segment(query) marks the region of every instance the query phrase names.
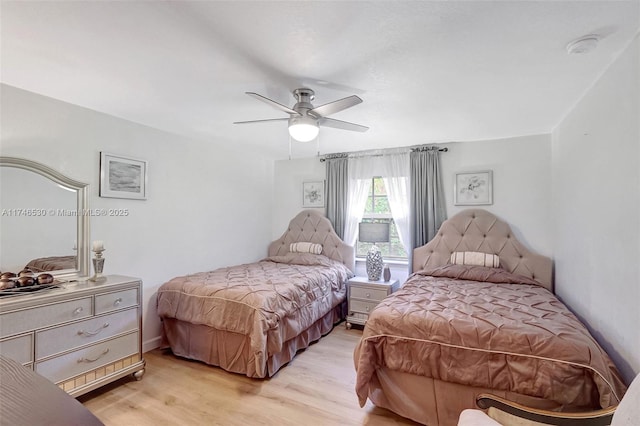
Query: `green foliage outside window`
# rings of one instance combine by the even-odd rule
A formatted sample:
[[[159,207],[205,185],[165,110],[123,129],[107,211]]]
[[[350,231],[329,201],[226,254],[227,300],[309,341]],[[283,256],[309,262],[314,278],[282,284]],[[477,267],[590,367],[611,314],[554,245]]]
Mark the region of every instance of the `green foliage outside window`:
[[[386,190],[382,177],[373,177],[370,193],[368,197],[362,222],[386,223],[390,224],[390,243],[377,243],[376,245],[380,248],[383,258],[390,259],[408,259],[407,254],[399,239],[398,232],[392,217]],[[356,242],[356,255],[359,257],[365,257],[373,243]]]

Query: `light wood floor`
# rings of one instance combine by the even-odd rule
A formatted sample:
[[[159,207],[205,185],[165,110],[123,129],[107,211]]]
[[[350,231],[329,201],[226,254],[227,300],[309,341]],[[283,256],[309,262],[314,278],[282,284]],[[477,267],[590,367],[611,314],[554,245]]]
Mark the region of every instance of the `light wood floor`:
[[[268,381],[252,379],[201,363],[177,358],[167,351],[155,350],[144,354],[147,364],[144,378],[138,382],[126,378],[80,397],[82,403],[107,425],[252,425],[415,425],[416,423],[368,403],[363,409],[359,407],[355,391],[355,373],[352,356],[354,348],[362,332],[357,329],[346,330],[343,322],[319,341],[300,353]]]

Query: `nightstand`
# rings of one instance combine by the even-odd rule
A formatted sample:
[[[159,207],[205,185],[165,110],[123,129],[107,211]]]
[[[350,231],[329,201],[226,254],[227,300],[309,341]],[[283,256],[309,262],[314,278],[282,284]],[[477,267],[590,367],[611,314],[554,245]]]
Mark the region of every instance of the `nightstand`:
[[[352,324],[364,325],[370,313],[375,307],[381,301],[387,296],[395,291],[399,288],[399,280],[392,278],[389,282],[379,281],[370,281],[365,277],[355,276],[348,281],[348,315],[346,319],[346,328],[350,329]]]

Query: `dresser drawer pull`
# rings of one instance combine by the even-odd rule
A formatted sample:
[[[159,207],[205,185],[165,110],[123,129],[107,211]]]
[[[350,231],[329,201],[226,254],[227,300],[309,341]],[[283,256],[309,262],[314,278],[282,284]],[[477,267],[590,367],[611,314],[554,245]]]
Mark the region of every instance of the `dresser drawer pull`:
[[[81,358],[77,360],[77,363],[83,363],[81,362],[90,363],[97,361],[105,355],[109,353],[109,349],[107,348],[99,355],[95,358],[92,359],[88,358]]]
[[[119,306],[122,302],[122,298],[119,298],[115,300],[113,304],[115,307]]]
[[[90,331],[80,330],[76,333],[79,335],[86,336],[95,336],[110,325],[107,321],[100,327],[94,331]]]
[[[72,313],[73,316],[75,316],[79,314],[83,311],[83,307],[79,307],[75,309],[74,309]]]
[[[371,297],[370,293],[366,293],[366,297],[369,298]]]
[[[367,312],[371,309],[370,308],[369,306],[366,306],[366,310]]]

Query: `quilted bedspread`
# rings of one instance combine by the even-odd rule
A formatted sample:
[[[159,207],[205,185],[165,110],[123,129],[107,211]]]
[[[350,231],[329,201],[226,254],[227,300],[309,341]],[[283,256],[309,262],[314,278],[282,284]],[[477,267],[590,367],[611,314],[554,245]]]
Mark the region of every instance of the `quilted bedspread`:
[[[614,365],[583,324],[550,292],[528,278],[517,276],[498,268],[473,267],[457,265],[448,265],[412,275],[401,289],[381,302],[370,315],[355,353],[357,376],[356,390],[362,407],[366,401],[371,378],[376,368],[382,367],[464,385],[509,391],[550,400],[567,407],[607,407],[618,403],[626,389]]]
[[[202,324],[221,330],[250,336],[252,350],[258,362],[263,363],[268,356],[281,350],[283,342],[298,335],[344,300],[346,295],[346,282],[352,274],[346,266],[325,256],[305,253],[290,253],[283,256],[274,256],[255,263],[239,265],[175,278],[159,287],[157,298],[157,309],[160,317],[176,319],[194,324]]]

